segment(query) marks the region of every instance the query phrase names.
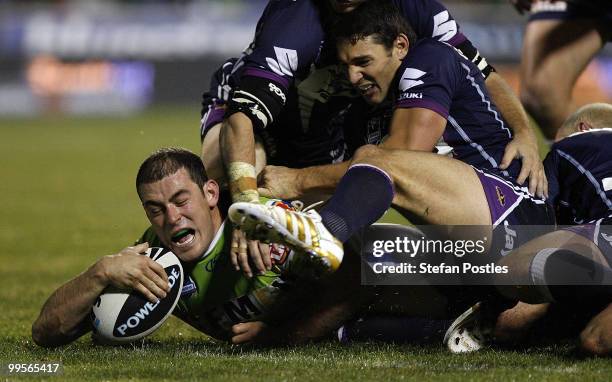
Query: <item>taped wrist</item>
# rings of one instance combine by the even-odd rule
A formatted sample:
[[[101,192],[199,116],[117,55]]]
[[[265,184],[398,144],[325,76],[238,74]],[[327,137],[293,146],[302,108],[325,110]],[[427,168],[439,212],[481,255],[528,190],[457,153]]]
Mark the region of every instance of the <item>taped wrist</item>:
[[[474,63],[483,74],[485,80],[490,74],[490,73],[495,71],[494,67],[491,66],[484,57],[480,55],[479,51],[475,48],[469,40],[465,40],[465,41],[455,47],[465,56],[465,57]]]
[[[241,112],[247,116],[251,121],[255,129],[262,129],[269,125],[280,112],[286,103],[286,91],[283,86],[274,81],[259,77],[247,76],[242,78],[240,86],[234,90],[225,115],[226,118],[237,112]]]
[[[256,172],[255,167],[249,163],[243,162],[231,162],[228,167],[228,176],[230,189],[232,193],[232,200],[235,202],[252,202],[256,203],[259,202],[259,195],[257,191]]]

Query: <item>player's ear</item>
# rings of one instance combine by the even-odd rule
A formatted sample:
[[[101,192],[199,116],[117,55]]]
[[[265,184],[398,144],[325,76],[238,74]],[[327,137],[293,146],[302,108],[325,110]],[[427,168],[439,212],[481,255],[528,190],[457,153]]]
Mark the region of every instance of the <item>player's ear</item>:
[[[396,52],[400,60],[404,59],[408,52],[410,44],[408,38],[405,34],[401,33],[396,37],[396,38],[394,42],[394,49]]]
[[[217,206],[219,199],[219,194],[220,192],[218,183],[214,180],[210,179],[203,185],[203,193],[210,207],[214,207]]]
[[[591,130],[592,128],[591,124],[587,123],[589,122],[581,121],[578,126],[578,131],[582,132]]]

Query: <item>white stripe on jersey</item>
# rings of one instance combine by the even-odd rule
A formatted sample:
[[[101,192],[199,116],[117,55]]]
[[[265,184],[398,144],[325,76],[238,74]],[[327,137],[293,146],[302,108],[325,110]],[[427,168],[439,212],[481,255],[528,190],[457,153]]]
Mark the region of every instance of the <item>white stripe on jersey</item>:
[[[481,156],[493,166],[493,168],[498,169],[499,165],[493,157],[487,153],[481,145],[477,143],[472,141],[471,139],[464,130],[453,117],[449,115],[447,119],[459,134],[463,138],[465,142],[470,144],[473,148],[477,149]],[[502,171],[503,175],[508,176],[510,174],[506,171]]]
[[[574,158],[570,155],[559,149],[554,150],[562,157],[575,167],[580,173],[586,176],[589,181],[594,187],[596,192],[608,208],[612,209],[612,202],[607,197],[605,193],[601,188],[599,183],[592,173],[585,168]]]
[[[505,125],[503,121],[499,117],[498,113],[492,109],[490,101],[486,100],[482,91],[479,85],[477,84],[472,76],[470,76],[470,68],[461,62],[461,66],[467,71],[466,77],[471,83],[472,85],[477,91],[481,98],[482,102],[486,104],[488,109],[493,115],[496,120],[500,123],[500,127],[507,132],[509,138],[513,138],[511,132]]]

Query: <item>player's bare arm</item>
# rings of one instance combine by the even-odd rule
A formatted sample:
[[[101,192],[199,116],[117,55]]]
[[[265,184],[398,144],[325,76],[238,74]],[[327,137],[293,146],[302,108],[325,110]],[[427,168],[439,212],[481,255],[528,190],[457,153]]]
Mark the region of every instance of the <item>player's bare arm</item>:
[[[431,152],[442,135],[446,125],[446,119],[435,112],[428,109],[420,108],[400,109],[394,111],[392,118],[389,137],[379,146],[386,149],[400,149],[407,150]]]
[[[521,171],[517,180],[518,184],[523,184],[529,178],[529,191],[533,194],[541,197],[548,195],[548,186],[542,163],[540,159],[536,136],[530,125],[525,111],[520,102],[504,79],[497,72],[492,72],[487,78],[485,83],[493,101],[513,130],[514,136],[512,140],[506,147],[503,159],[500,165],[500,169],[507,169],[514,158],[522,159],[522,164]]]
[[[331,194],[339,181],[348,169],[350,162],[346,161],[341,163],[309,167],[300,169],[296,169],[280,166],[266,166],[258,176],[258,191],[262,196],[286,199],[299,199],[310,193],[323,194]]]
[[[221,129],[220,137],[221,151],[228,178],[229,188],[234,202],[239,201],[257,201],[256,179],[255,168],[255,141],[252,122],[247,116],[240,112],[233,114],[225,120]]]
[[[252,121],[240,111],[233,114],[224,121],[220,134],[220,144],[223,161],[225,165],[228,184],[233,201],[258,201],[255,164],[255,140]],[[259,243],[248,241],[240,231],[234,231],[232,238],[230,257],[232,263],[237,270],[242,270],[247,277],[253,277],[253,271],[249,263],[250,258],[257,272],[262,273],[271,268],[271,261],[268,254],[260,249]]]
[[[39,316],[32,326],[32,336],[34,341],[41,346],[52,347],[63,345],[72,342],[92,329],[86,319],[93,304],[104,289],[110,285],[120,288],[137,290],[152,302],[165,297],[168,286],[168,279],[162,267],[146,256],[138,255],[148,248],[148,244],[144,243],[133,247],[128,247],[116,254],[103,257],[84,272],[60,287],[51,295],[44,305]]]

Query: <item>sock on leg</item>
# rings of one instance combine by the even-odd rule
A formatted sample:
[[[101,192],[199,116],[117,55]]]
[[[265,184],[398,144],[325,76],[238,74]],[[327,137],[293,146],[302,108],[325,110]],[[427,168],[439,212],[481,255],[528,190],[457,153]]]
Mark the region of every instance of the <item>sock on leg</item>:
[[[380,168],[371,165],[357,164],[350,167],[339,183],[333,196],[320,212],[323,222],[329,231],[341,242],[345,242],[360,229],[373,223],[381,217],[390,206],[394,196],[393,182],[390,176]]]
[[[568,302],[582,301],[587,297],[612,297],[612,285],[609,284],[612,279],[612,270],[605,266],[587,257],[566,249],[547,248],[541,251],[533,258],[530,268],[532,283],[537,286],[544,297],[549,301]]]

